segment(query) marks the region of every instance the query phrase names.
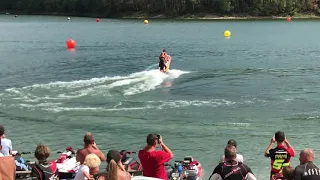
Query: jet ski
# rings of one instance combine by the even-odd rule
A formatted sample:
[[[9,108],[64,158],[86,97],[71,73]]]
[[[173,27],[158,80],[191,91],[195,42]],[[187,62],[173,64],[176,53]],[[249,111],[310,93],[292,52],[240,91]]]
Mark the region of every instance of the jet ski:
[[[172,59],[170,55],[168,55],[167,58],[167,60],[164,60],[164,58],[160,58],[159,67],[160,71],[164,73],[167,73],[169,70],[171,63]]]
[[[175,161],[175,162],[174,166],[170,165],[171,164],[166,164],[166,169],[167,175],[169,180],[202,180],[204,175],[204,171],[200,162],[195,159],[191,156],[186,156],[183,161]]]
[[[59,179],[73,179],[79,168],[80,164],[80,163],[76,161],[76,157],[75,156],[76,152],[71,148],[73,147],[67,147],[60,155],[58,159],[57,160],[53,160],[48,162],[48,166],[46,167],[41,166],[35,162],[26,161],[26,165],[30,167],[30,170],[24,171],[17,171],[16,174],[16,179],[23,180],[43,180],[47,178],[45,177],[51,177],[49,178],[54,180]],[[23,154],[30,154],[30,152],[26,152],[28,153],[20,153]]]

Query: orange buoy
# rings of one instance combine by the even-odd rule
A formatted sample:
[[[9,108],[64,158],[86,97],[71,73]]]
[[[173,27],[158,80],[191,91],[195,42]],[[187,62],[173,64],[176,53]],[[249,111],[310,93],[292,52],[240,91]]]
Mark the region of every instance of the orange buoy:
[[[148,24],[148,20],[144,20],[144,24]]]
[[[100,22],[100,19],[98,18],[97,17],[96,22]]]
[[[69,41],[68,39],[66,43],[67,47],[68,48],[70,49],[75,48],[76,44],[76,43],[73,39],[69,39]]]
[[[291,17],[287,17],[287,21],[290,22],[291,21]]]

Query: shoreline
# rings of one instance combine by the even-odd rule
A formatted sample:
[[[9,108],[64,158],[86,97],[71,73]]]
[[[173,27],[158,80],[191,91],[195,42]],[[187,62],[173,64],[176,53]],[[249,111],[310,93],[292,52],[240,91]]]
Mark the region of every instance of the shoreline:
[[[163,19],[184,20],[285,20],[289,17],[291,17],[291,19],[302,20],[307,19],[305,20],[311,19],[309,20],[316,19],[320,19],[320,17],[315,14],[299,14],[292,16],[285,16],[281,15],[275,16],[259,16],[239,15],[223,15],[206,13],[200,14],[187,14],[179,16],[168,16],[163,14],[159,14],[153,15],[148,14],[134,13],[136,14],[124,15],[119,18],[122,19]]]
[[[153,19],[176,20],[285,20],[289,17],[296,20],[316,20],[320,19],[320,17],[315,14],[299,14],[292,16],[289,15],[287,16],[280,15],[276,16],[260,16],[238,15],[223,15],[206,13],[198,14],[187,14],[179,16],[170,16],[163,14],[151,14],[139,12],[129,13],[119,15],[107,16],[96,14],[86,14],[64,13],[22,13],[24,12],[16,13],[12,13],[12,11],[2,11],[0,14],[7,15],[7,16],[14,15],[24,15],[47,16],[61,16],[80,17],[97,18],[120,19]],[[5,14],[9,12],[11,14]]]

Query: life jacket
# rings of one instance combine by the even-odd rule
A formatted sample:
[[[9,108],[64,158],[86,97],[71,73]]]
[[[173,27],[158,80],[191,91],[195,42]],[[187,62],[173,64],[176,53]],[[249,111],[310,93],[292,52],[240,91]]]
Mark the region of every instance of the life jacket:
[[[228,162],[221,162],[219,165],[221,169],[221,172],[216,172],[214,171],[209,178],[209,180],[210,180],[214,173],[218,173],[221,177],[223,180],[227,179],[231,179],[231,177],[235,179],[240,179],[244,180],[248,172],[247,168],[245,166],[242,162],[236,162],[235,164]]]
[[[47,164],[39,164],[37,163],[30,165],[32,168],[32,172],[33,176],[37,177],[38,180],[54,180],[58,179],[58,173],[57,166],[56,162],[52,161]]]

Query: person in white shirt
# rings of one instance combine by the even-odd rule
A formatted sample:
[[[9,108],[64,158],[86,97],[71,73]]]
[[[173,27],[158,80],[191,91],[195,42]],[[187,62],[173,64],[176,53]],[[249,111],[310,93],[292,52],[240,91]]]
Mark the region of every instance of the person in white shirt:
[[[11,156],[12,154],[12,144],[11,140],[6,138],[5,133],[4,127],[1,124],[0,126],[0,133],[1,143],[2,149],[0,150],[0,154],[1,153],[5,156]]]
[[[227,144],[228,145],[233,145],[236,149],[237,147],[237,143],[234,139],[230,139]],[[236,160],[238,162],[242,162],[243,164],[243,156],[242,155],[237,153]],[[220,162],[224,162],[225,161],[225,157],[223,154],[220,160]]]
[[[236,157],[237,155],[235,146],[231,145],[227,145],[225,149],[225,161],[220,163],[215,168],[213,172],[209,178],[209,180],[224,180],[228,179],[237,180],[257,180],[250,168],[241,162],[236,161]]]
[[[0,139],[0,157],[1,157],[5,156],[1,153],[2,148],[1,141],[1,137]]]
[[[75,180],[93,180],[93,176],[91,175],[90,174],[90,169],[95,169],[100,167],[101,162],[100,158],[96,155],[92,153],[92,154],[87,155],[85,158],[84,163],[80,166],[78,171],[74,179]]]

